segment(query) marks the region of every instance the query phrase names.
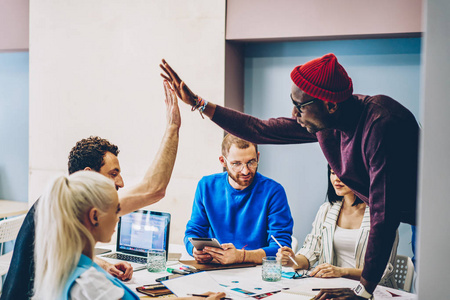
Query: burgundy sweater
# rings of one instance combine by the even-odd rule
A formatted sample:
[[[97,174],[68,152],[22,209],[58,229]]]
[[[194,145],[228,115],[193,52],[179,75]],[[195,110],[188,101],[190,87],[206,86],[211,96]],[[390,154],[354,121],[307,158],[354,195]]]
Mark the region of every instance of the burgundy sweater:
[[[412,113],[396,101],[384,95],[369,96],[353,95],[354,97],[346,101],[346,107],[342,109],[338,128],[327,129],[311,134],[297,123],[295,118],[274,118],[267,120],[262,120],[218,105],[212,120],[226,131],[257,144],[286,144],[318,142],[329,164],[339,178],[361,199],[370,207],[371,228],[369,236],[362,277],[371,282],[379,282],[388,261],[395,237],[396,230],[401,222],[415,225],[416,215],[419,127]]]

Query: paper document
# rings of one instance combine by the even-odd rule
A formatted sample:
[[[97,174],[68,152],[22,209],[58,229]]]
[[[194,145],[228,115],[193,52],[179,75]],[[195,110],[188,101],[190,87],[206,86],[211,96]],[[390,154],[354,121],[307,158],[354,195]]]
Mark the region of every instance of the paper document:
[[[224,288],[217,283],[214,279],[205,272],[199,272],[193,274],[187,275],[173,279],[164,281],[161,282],[178,297],[183,297],[187,296],[191,294],[201,294],[209,291],[212,292],[227,292]],[[226,295],[229,296],[229,293]]]
[[[306,278],[304,279],[299,279],[297,285],[287,290],[283,290],[279,296],[275,295],[266,299],[283,299],[282,297],[286,296],[285,299],[289,299],[290,295],[296,295],[302,298],[297,299],[309,299],[320,292],[312,289],[329,288],[354,288],[358,283],[357,281],[343,278],[329,278],[325,279],[317,278]],[[387,299],[398,300],[417,300],[417,296],[413,294],[402,291],[384,287],[378,285],[374,292],[374,299],[377,300]]]
[[[216,279],[219,284],[223,287],[230,291],[229,295],[233,295],[233,299],[237,296],[242,297],[255,297],[259,295],[271,295],[284,289],[284,285],[279,282],[267,282],[260,280],[255,280],[234,276],[221,276],[220,279]]]
[[[409,293],[403,291],[390,288],[388,288],[381,286],[377,286],[373,294],[375,300],[387,299],[398,300],[418,300],[417,295]]]
[[[278,293],[263,300],[267,300],[306,300],[311,300],[312,296],[307,296],[295,294],[291,294],[285,293],[281,292],[283,293]]]

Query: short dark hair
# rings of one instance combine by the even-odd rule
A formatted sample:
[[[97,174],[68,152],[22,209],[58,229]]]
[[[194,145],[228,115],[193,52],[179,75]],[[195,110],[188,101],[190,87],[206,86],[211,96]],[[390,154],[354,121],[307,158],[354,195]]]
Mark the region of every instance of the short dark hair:
[[[104,163],[103,159],[106,152],[110,152],[116,156],[119,154],[119,150],[117,146],[111,143],[107,140],[101,138],[97,136],[90,136],[89,138],[83,139],[77,142],[75,146],[71,150],[68,159],[68,168],[69,174],[71,174],[84,169],[88,167],[95,171],[99,172]]]
[[[222,142],[222,155],[226,157],[228,154],[231,147],[231,145],[235,145],[239,149],[246,149],[250,147],[252,144],[255,148],[256,153],[258,153],[258,148],[257,144],[252,143],[237,137],[228,133],[224,138]]]
[[[331,205],[338,201],[342,201],[343,197],[342,196],[338,196],[336,193],[332,183],[330,179],[331,172],[331,168],[329,164],[328,167],[328,181],[327,198]],[[352,205],[352,207],[364,202],[360,199],[360,198],[355,195],[355,200]]]

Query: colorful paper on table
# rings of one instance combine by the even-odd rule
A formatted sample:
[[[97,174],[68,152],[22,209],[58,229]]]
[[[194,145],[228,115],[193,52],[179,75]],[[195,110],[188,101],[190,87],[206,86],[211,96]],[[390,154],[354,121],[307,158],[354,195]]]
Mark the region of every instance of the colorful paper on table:
[[[260,280],[253,280],[245,278],[232,276],[221,276],[220,279],[215,278],[219,283],[222,286],[229,290],[233,295],[248,296],[254,297],[258,295],[277,292],[281,291],[284,287],[283,283],[277,282],[267,282]]]
[[[187,275],[173,279],[164,281],[161,282],[178,297],[183,297],[187,296],[191,294],[201,294],[209,291],[214,292],[228,292],[220,285],[210,276],[205,272],[199,272],[189,275]]]
[[[282,276],[283,278],[292,279],[295,274],[296,276],[296,273],[294,272],[288,272],[282,271]]]

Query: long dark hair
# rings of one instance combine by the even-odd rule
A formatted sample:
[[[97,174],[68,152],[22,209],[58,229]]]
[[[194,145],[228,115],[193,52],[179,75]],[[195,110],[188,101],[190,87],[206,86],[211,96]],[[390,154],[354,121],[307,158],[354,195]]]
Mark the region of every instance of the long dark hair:
[[[334,205],[333,204],[338,201],[342,201],[343,197],[342,196],[338,196],[336,193],[332,183],[330,179],[331,173],[331,168],[329,164],[328,166],[328,181],[327,198],[330,203],[330,204]],[[355,200],[352,205],[353,206],[355,206],[361,203],[363,203],[363,201],[355,195]]]

